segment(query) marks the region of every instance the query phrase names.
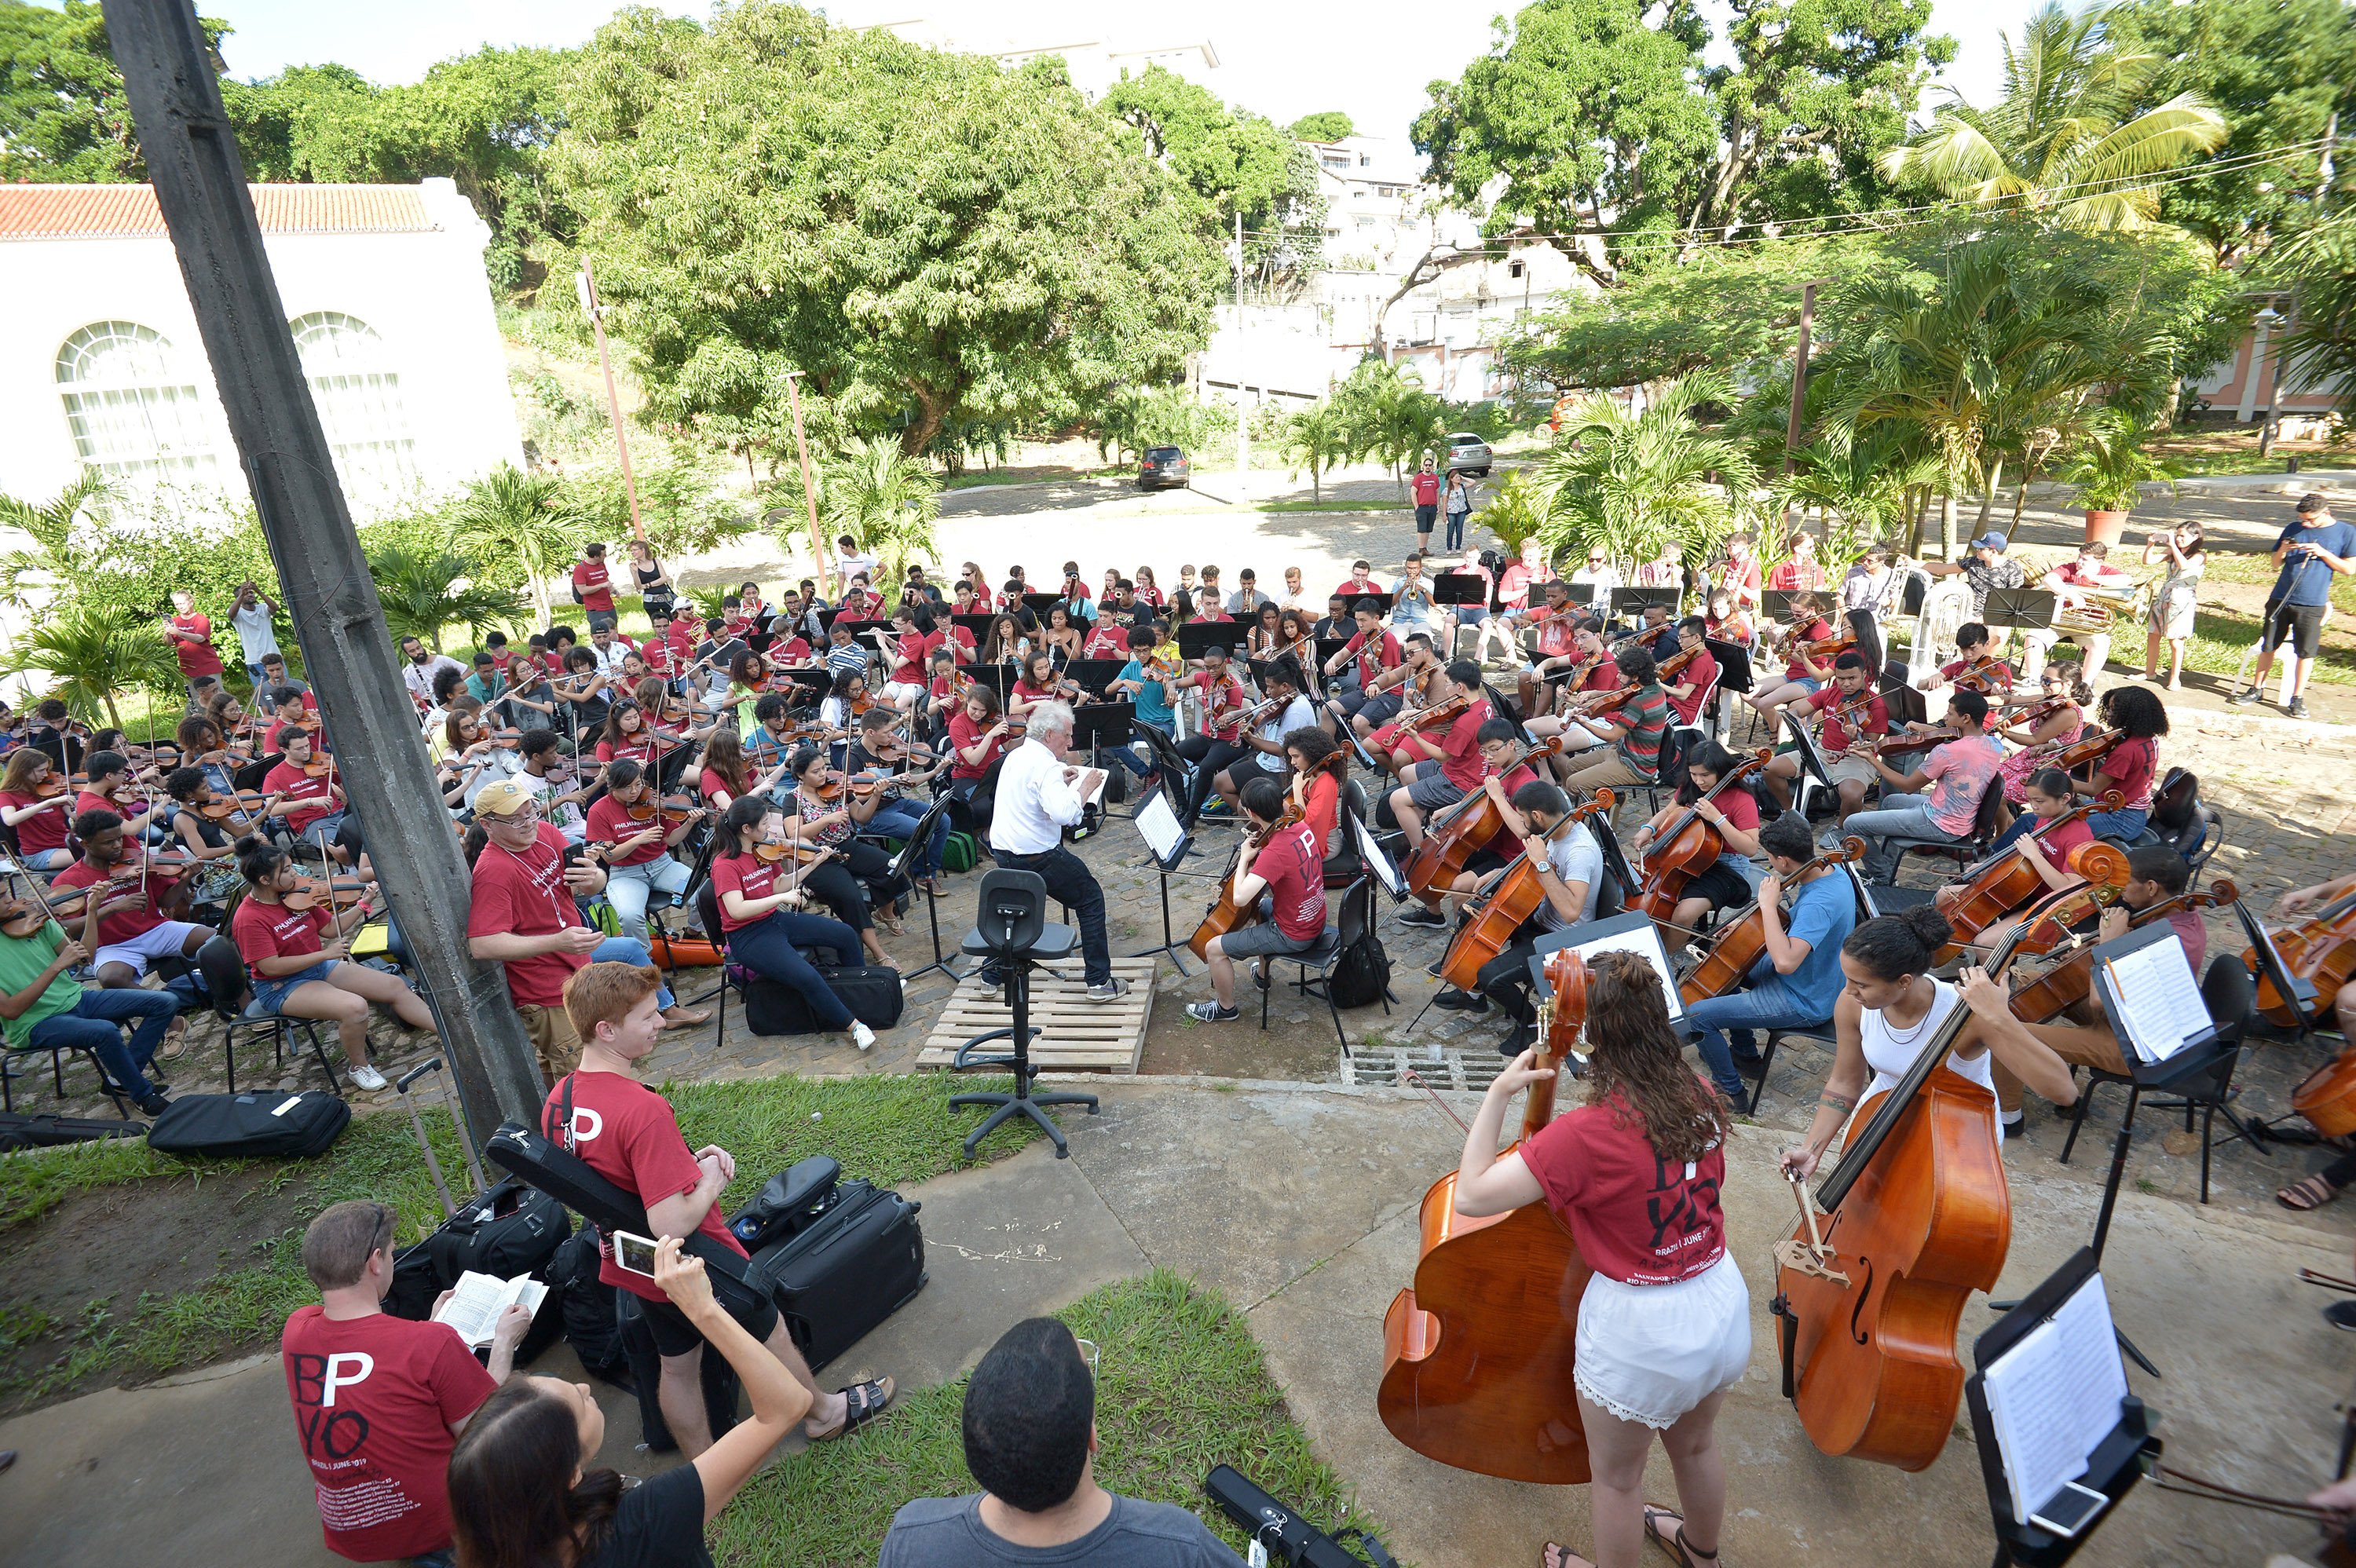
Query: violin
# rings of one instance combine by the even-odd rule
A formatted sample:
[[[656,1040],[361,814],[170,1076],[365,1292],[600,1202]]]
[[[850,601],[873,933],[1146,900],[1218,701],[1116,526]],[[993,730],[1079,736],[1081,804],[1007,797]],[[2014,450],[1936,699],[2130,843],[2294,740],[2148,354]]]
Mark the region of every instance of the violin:
[[[1669,826],[1649,847],[1639,861],[1645,884],[1633,904],[1660,923],[1670,923],[1687,885],[1716,863],[1724,843],[1716,827],[1698,815],[1698,806],[1762,769],[1772,756],[1772,748],[1760,748],[1753,755],[1742,759]]]
[[[1973,1017],[1959,999],[1896,1084],[1860,1105],[1838,1164],[1811,1199],[1795,1181],[1802,1224],[1776,1251],[1778,1292],[1774,1301],[1784,1388],[1809,1437],[1822,1452],[1920,1471],[1939,1457],[1954,1425],[1966,1375],[1954,1349],[1961,1315],[1971,1293],[1993,1288],[2008,1251],[2011,1218],[1992,1092],[1954,1072],[1946,1060]],[[1990,958],[1989,972],[2000,976],[2011,963],[2016,930]],[[1830,1216],[1819,1229],[1816,1209]]]
[[[2067,708],[2074,706],[2066,696],[2042,699],[2011,716],[2010,722],[2014,728],[2032,731],[2040,724]]]
[[[1991,693],[1997,677],[1996,667],[2001,662],[1991,656],[1979,656],[1954,677],[1953,685],[1957,688],[1976,691],[1984,695]]]
[[[1766,950],[1763,920],[1756,900],[1717,929],[1707,951],[1679,982],[1679,997],[1688,1006],[1709,997],[1731,994]],[[1784,884],[1784,897],[1788,897],[1811,869],[1852,862],[1862,859],[1866,848],[1862,839],[1851,835],[1838,848],[1823,851],[1801,866]]]
[[[2094,945],[2080,937],[2073,944],[2074,950],[2052,966],[2013,992],[2012,1008],[2015,1016],[2030,1024],[2049,1022],[2091,995]],[[2233,901],[2239,895],[2232,880],[2220,878],[2209,891],[2181,894],[2158,901],[2130,915],[2129,929],[2139,929],[2181,910],[2207,908]]]
[[[1664,684],[1680,673],[1704,650],[1698,647],[1689,649],[1683,649],[1657,666],[1655,679]]]
[[[1794,656],[1817,662],[1853,649],[1857,640],[1853,633],[1845,633],[1798,645],[1792,652]]]
[[[297,881],[295,887],[282,893],[279,901],[283,908],[298,912],[305,912],[316,908],[323,898],[327,901],[333,913],[333,894],[339,891],[360,891],[371,886],[369,882],[358,880],[325,881],[305,879]]]
[[[1428,707],[1402,720],[1400,725],[1401,734],[1413,733],[1445,721],[1452,721],[1462,715],[1469,708],[1472,699],[1464,694],[1460,693],[1440,702]]]
[[[2019,847],[2012,848],[1977,870],[1968,880],[1951,883],[1938,890],[1933,901],[1954,930],[1954,939],[1939,954],[1936,963],[1951,962],[1968,940],[2046,891],[2047,882]],[[2027,837],[2040,841],[2067,824],[2083,819],[2098,808],[2096,802],[2080,802],[2070,810],[2032,830]],[[2098,809],[2116,812],[2124,804],[2123,793],[2107,791]]]
[[[1933,749],[1957,738],[1954,733],[1942,731],[1927,734],[1907,731],[1894,732],[1875,742],[1872,747],[1872,756],[1885,758]]]
[[[1304,813],[1299,801],[1288,801],[1283,815],[1275,825],[1238,844],[1221,878],[1218,893],[1188,941],[1188,949],[1207,963],[1207,944],[1213,940],[1240,927],[1259,923],[1262,918],[1256,901],[1248,907],[1238,905],[1235,896],[1236,871],[1263,848],[1275,833],[1301,820]]]
[[[1543,1200],[1498,1215],[1466,1217],[1455,1212],[1456,1172],[1451,1171],[1430,1186],[1420,1206],[1419,1261],[1410,1285],[1399,1291],[1385,1315],[1384,1364],[1376,1404],[1385,1425],[1407,1446],[1444,1465],[1507,1479],[1550,1485],[1582,1485],[1591,1479],[1587,1444],[1576,1403],[1561,1392],[1572,1386],[1580,1304],[1590,1273],[1564,1224]],[[1554,996],[1534,1064],[1555,1067],[1585,1022],[1588,971],[1577,954],[1564,948],[1546,970]],[[1556,1085],[1549,1076],[1528,1090],[1521,1142],[1534,1138],[1552,1119]]]
[[[73,785],[66,779],[52,773],[32,787],[32,795],[38,799],[54,799],[63,797],[71,792]]]
[[[2311,1019],[2320,1019],[2334,1007],[2340,987],[2356,974],[2356,891],[2339,899],[2292,928],[2268,934],[2287,973],[2314,988],[2308,1008],[2283,997],[2259,960],[2254,945],[2243,953],[2244,960],[2258,976],[2256,1005],[2260,1015],[2281,1029],[2297,1029]]]
[[[1473,992],[1480,969],[1508,947],[1522,924],[1532,917],[1546,899],[1538,863],[1526,848],[1468,907],[1466,918],[1455,933],[1441,964],[1441,978],[1462,991]],[[1610,787],[1599,787],[1590,800],[1571,809],[1546,837],[1550,841],[1572,824],[1612,809],[1615,799]]]
[[[626,814],[630,820],[640,823],[654,823],[661,821],[667,813],[673,821],[685,821],[701,814],[703,808],[687,796],[666,798],[651,795],[626,807]]]
[[[265,796],[258,791],[241,791],[232,796],[217,796],[198,807],[198,815],[206,820],[218,823],[241,816],[255,819],[266,814],[270,806],[281,797],[276,795]]]
[[[806,869],[816,866],[830,857],[834,852],[831,848],[801,843],[798,840],[790,843],[763,840],[753,846],[755,858],[766,864],[776,865],[791,859],[801,868]]]
[[[1487,789],[1476,788],[1433,816],[1425,826],[1422,840],[1402,870],[1411,895],[1435,910],[1471,859],[1503,829],[1504,820]],[[1514,765],[1539,757],[1558,754],[1562,747],[1559,735],[1538,745],[1523,748]]]
[[[2072,773],[2104,758],[2126,740],[2124,730],[2114,729],[2097,731],[2063,746],[2040,765]]]

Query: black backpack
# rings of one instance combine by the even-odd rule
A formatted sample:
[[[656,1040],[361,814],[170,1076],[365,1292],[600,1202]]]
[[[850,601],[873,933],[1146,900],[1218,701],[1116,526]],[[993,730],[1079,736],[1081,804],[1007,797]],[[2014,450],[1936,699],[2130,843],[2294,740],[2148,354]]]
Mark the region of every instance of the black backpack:
[[[616,1290],[600,1279],[601,1256],[596,1230],[585,1223],[560,1245],[546,1265],[545,1276],[552,1288],[562,1292],[562,1336],[587,1371],[605,1381],[634,1390],[635,1383],[616,1316]]]
[[[350,1124],[350,1108],[338,1095],[322,1091],[259,1091],[235,1094],[191,1094],[174,1099],[148,1127],[148,1145],[160,1152],[196,1157],[314,1157],[327,1151]]]
[[[1390,996],[1390,963],[1371,918],[1372,880],[1364,877],[1343,893],[1339,920],[1339,951],[1328,976],[1328,991],[1336,1008],[1352,1008],[1396,999]]]

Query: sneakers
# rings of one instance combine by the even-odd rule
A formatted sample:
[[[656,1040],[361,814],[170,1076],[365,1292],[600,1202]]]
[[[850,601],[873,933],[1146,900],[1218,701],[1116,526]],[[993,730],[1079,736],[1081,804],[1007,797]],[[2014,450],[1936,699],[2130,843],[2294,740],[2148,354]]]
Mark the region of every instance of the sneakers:
[[[1085,994],[1087,1000],[1093,1003],[1107,1003],[1115,1000],[1126,993],[1127,987],[1125,983],[1118,979],[1108,979],[1103,982],[1088,986]]]
[[[872,1029],[862,1021],[854,1019],[851,1028],[851,1034],[857,1049],[863,1052],[872,1049],[876,1038]]]
[[[1435,978],[1444,977],[1444,969],[1447,956],[1443,954],[1440,957],[1436,958],[1425,966],[1424,973]]]
[[[2308,718],[2308,709],[2303,696],[2292,698],[2285,711],[2286,717],[2297,719]]]
[[[153,1089],[135,1102],[136,1107],[142,1114],[154,1117],[161,1115],[171,1103],[160,1089]]]
[[[1215,1000],[1189,1004],[1184,1010],[1190,1016],[1204,1023],[1221,1023],[1234,1021],[1241,1016],[1239,1008],[1223,1008]]]
[[[1401,911],[1397,917],[1401,924],[1426,929],[1445,929],[1449,923],[1443,914],[1420,904],[1414,904]]]
[[[1491,1005],[1486,997],[1451,987],[1442,991],[1433,998],[1433,1005],[1450,1010],[1467,1012],[1476,1016],[1487,1012]]]
[[[372,1092],[386,1088],[387,1079],[371,1064],[363,1063],[348,1067],[348,1074],[356,1088]]]
[[[2255,685],[2244,690],[2236,692],[2229,697],[2228,701],[2235,705],[2247,705],[2258,702],[2262,699],[2260,689]]]

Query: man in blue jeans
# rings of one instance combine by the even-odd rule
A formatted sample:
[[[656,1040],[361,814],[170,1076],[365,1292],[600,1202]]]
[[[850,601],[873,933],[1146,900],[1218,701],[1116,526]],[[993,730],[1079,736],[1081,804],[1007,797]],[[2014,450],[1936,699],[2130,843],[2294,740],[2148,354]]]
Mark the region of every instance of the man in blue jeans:
[[[156,1048],[179,1008],[179,999],[169,990],[86,988],[68,972],[87,959],[89,951],[30,901],[0,897],[0,1029],[10,1050],[46,1050],[62,1046],[91,1051],[111,1080],[147,1115],[158,1115],[167,1104],[162,1085],[146,1079],[142,1069],[152,1065]],[[126,1048],[119,1026],[126,1022],[136,1026]],[[41,923],[27,936],[14,932],[35,920]]]
[[[1075,786],[1082,782],[1080,770],[1063,762],[1073,732],[1073,710],[1059,701],[1033,704],[1026,717],[1024,743],[1005,758],[989,832],[992,858],[1001,868],[1031,871],[1043,879],[1047,894],[1068,906],[1079,929],[1087,1000],[1098,1004],[1117,1000],[1128,987],[1112,975],[1102,890],[1085,863],[1062,846],[1062,830],[1080,824],[1087,799]],[[1091,795],[1100,779],[1087,780]]]
[[[1814,858],[1814,843],[1804,817],[1788,813],[1762,827],[1758,837],[1772,869],[1759,888],[1758,904],[1766,952],[1743,980],[1744,989],[1687,1006],[1685,1020],[1715,1083],[1734,1105],[1748,1106],[1757,1096],[1744,1090],[1745,1075],[1758,1075],[1762,1063],[1754,1041],[1757,1029],[1815,1028],[1828,1024],[1845,981],[1838,963],[1838,949],[1857,923],[1856,895],[1847,878],[1829,865],[1803,870]],[[1787,886],[1794,895],[1787,917],[1780,902]]]

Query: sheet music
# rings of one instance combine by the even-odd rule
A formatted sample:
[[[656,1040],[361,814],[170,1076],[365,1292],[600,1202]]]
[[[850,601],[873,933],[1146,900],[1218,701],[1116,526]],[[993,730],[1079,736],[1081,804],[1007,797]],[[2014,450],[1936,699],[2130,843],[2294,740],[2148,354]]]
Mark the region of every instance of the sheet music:
[[[2117,1427],[2128,1389],[2101,1274],[2093,1275],[2051,1317],[2018,1341],[1981,1375],[2010,1494],[2015,1520],[2022,1523],[2067,1483],[2085,1475],[2092,1452]]]
[[[1403,877],[1397,867],[1383,850],[1364,821],[1354,814],[1345,814],[1350,823],[1363,859],[1375,873],[1387,892],[1395,899],[1403,898],[1408,891]]]
[[[2127,1029],[2131,1047],[2145,1062],[2166,1061],[2193,1040],[2207,1037],[2214,1028],[2192,976],[2190,964],[2180,941],[2157,941],[2104,964],[2112,996]]]
[[[453,1296],[434,1320],[449,1325],[469,1345],[487,1345],[491,1341],[498,1317],[509,1304],[519,1304],[536,1314],[549,1287],[526,1275],[505,1280],[470,1269],[463,1273]]]
[[[1569,944],[1570,949],[1590,963],[1596,955],[1608,952],[1628,952],[1644,960],[1661,980],[1671,1023],[1676,1024],[1683,1019],[1682,999],[1671,977],[1674,974],[1657,927],[1649,923],[1644,926],[1584,942]]]
[[[1168,867],[1184,836],[1184,831],[1165,792],[1156,791],[1138,807],[1133,816],[1134,823],[1157,862]]]
[[[1101,768],[1079,768],[1071,782],[1076,795],[1084,804],[1093,800],[1101,790],[1108,780],[1108,771]]]

